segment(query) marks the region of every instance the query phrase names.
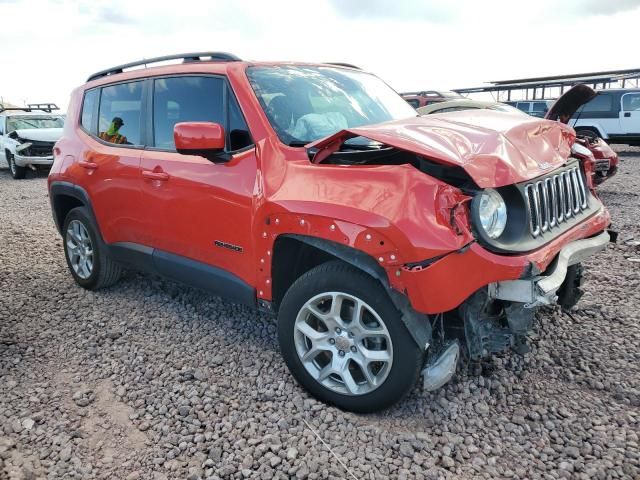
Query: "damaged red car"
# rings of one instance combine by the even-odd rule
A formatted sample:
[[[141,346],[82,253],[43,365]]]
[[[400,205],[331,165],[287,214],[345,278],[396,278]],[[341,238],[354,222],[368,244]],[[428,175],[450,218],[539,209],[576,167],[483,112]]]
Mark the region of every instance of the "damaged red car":
[[[590,171],[594,184],[598,185],[616,174],[619,161],[617,153],[603,139],[596,135],[593,131],[578,129],[574,151],[574,155],[586,163],[585,170]],[[585,84],[577,84],[565,93],[554,103],[545,116],[546,119],[555,120],[566,124],[578,114],[583,106],[597,96],[598,92]]]
[[[558,303],[568,307],[579,299],[582,260],[608,246],[610,215],[593,190],[591,178],[575,155],[575,132],[558,122],[491,112],[456,112],[444,118],[422,117],[379,78],[358,69],[322,64],[244,62],[233,55],[213,52],[171,56],[119,66],[95,74],[72,94],[64,135],[54,148],[55,160],[49,179],[49,195],[70,273],[79,286],[93,290],[115,284],[123,268],[135,268],[177,280],[277,316],[280,351],[294,378],[317,398],[351,411],[368,412],[388,407],[403,397],[421,376],[425,390],[435,390],[451,379],[463,349],[475,360],[512,348],[523,354],[537,308]],[[151,66],[169,60],[183,61],[176,65]]]

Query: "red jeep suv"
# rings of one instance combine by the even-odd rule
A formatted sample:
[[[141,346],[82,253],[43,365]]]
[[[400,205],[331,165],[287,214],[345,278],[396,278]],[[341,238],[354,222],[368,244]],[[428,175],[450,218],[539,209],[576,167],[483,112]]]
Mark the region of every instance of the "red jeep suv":
[[[444,118],[418,117],[414,109],[377,77],[354,68],[327,64],[246,62],[226,53],[194,53],[141,61],[98,72],[72,94],[63,138],[56,145],[48,186],[54,219],[63,238],[64,251],[71,275],[83,288],[96,289],[116,283],[124,266],[159,274],[278,316],[280,350],[294,378],[315,396],[345,409],[363,412],[384,408],[399,400],[421,376],[425,390],[437,389],[453,376],[462,348],[475,360],[511,348],[523,354],[537,307],[552,304],[573,305],[580,296],[581,260],[608,245],[610,217],[594,191],[590,175],[573,155],[574,130],[558,122],[486,111],[456,112]]]

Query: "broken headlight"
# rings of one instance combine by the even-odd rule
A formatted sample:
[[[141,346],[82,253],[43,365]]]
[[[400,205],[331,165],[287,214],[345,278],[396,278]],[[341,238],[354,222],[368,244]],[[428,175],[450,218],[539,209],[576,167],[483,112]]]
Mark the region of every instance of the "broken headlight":
[[[479,227],[483,229],[487,236],[493,240],[501,236],[505,229],[507,221],[507,207],[505,202],[501,195],[496,190],[490,189],[486,189],[476,198],[477,217],[479,221]]]

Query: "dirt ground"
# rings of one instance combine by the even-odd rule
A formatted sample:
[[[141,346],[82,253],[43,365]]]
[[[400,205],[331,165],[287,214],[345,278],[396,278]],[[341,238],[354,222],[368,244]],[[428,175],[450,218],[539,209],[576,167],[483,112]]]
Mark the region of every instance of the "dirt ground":
[[[547,308],[538,315],[530,353],[523,358],[511,353],[494,358],[492,368],[476,376],[463,367],[454,381],[431,395],[417,387],[403,402],[383,413],[368,415],[346,413],[315,401],[293,382],[280,357],[272,318],[159,278],[129,272],[116,287],[93,293],[77,287],[67,271],[61,243],[53,223],[43,174],[15,182],[4,168],[0,173],[0,478],[98,478],[102,479],[235,478],[401,478],[431,479],[442,478],[576,478],[581,479],[640,478],[640,310],[640,149],[621,149],[621,172],[600,188],[600,196],[612,211],[614,229],[619,231],[619,242],[586,262],[586,295],[570,314]]]

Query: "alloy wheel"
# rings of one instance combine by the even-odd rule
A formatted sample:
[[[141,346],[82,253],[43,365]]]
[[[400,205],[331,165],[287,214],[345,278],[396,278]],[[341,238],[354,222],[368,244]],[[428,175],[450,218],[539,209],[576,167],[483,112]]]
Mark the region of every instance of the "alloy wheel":
[[[94,262],[94,251],[92,242],[88,232],[84,225],[79,220],[72,220],[68,226],[66,234],[66,247],[70,264],[78,277],[85,279],[89,278],[93,270]]]
[[[313,297],[304,304],[297,315],[294,326],[294,340],[296,351],[300,360],[307,371],[315,380],[328,389],[344,395],[363,395],[371,392],[383,384],[389,373],[393,362],[393,347],[390,334],[383,320],[370,305],[355,296],[340,292],[327,292]]]

